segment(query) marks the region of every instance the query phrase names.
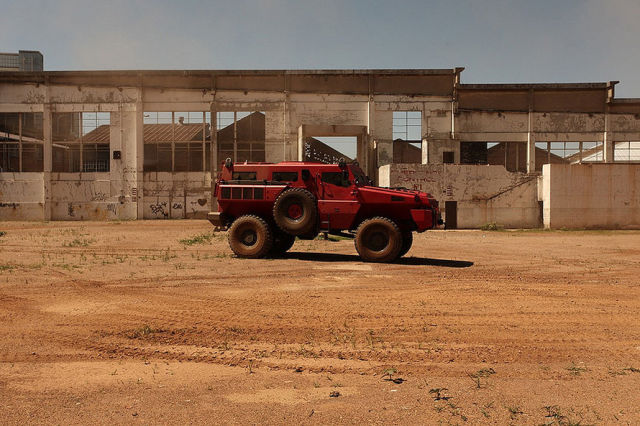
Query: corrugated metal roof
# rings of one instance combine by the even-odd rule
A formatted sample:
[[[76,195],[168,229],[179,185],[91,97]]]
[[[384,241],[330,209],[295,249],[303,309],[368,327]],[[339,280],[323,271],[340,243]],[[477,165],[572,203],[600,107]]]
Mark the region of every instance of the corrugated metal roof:
[[[177,142],[202,141],[202,132],[203,128],[202,123],[196,123],[192,124],[176,124],[173,131],[171,124],[143,124],[143,135],[144,141],[159,142],[169,142],[173,141]],[[110,139],[110,134],[109,125],[101,125],[94,130],[84,135],[83,140],[86,142],[109,143]],[[209,133],[209,125],[205,123],[205,130],[207,137]]]

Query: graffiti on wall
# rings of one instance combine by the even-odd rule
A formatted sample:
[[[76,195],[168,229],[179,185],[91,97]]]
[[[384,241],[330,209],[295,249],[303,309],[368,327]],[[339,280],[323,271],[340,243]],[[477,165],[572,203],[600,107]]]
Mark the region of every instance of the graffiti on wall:
[[[95,192],[92,197],[91,200],[92,201],[105,201],[107,200],[107,196],[105,193],[101,192]]]
[[[167,202],[163,201],[164,202],[159,202],[154,204],[150,204],[150,207],[152,214],[157,215],[155,216],[161,215],[165,218],[169,218],[169,212],[165,211],[167,207]]]

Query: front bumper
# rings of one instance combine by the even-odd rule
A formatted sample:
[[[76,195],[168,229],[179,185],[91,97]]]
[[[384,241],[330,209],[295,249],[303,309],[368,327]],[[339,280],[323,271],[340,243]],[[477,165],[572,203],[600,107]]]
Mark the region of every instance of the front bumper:
[[[210,212],[207,214],[207,218],[214,227],[218,228],[223,227],[223,223],[220,212]]]
[[[434,218],[432,210],[422,209],[411,209],[410,213],[415,224],[417,228],[417,232],[422,232],[426,230],[434,227]]]

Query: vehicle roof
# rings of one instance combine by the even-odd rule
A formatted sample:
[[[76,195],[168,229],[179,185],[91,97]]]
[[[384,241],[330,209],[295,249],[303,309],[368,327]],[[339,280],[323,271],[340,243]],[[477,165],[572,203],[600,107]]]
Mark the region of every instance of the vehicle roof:
[[[317,162],[301,161],[286,161],[277,163],[263,162],[242,162],[233,164],[233,168],[249,166],[253,168],[258,167],[287,166],[292,167],[321,167],[334,168],[338,166],[338,164],[329,164]],[[355,164],[347,163],[346,166],[352,166]]]

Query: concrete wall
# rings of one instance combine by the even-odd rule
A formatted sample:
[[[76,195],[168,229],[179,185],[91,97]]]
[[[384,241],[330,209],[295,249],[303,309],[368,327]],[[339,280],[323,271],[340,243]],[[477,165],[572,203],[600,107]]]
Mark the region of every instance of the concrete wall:
[[[54,177],[51,182],[51,220],[105,220],[118,218],[118,211],[119,203],[111,195],[111,184],[108,173],[53,173]]]
[[[44,220],[44,196],[43,173],[0,173],[0,220]]]
[[[210,173],[194,172],[171,173],[167,172],[145,172],[144,177],[144,219],[163,219],[206,218],[206,214],[211,210],[210,183]]]
[[[537,186],[537,178],[523,173],[509,173],[501,166],[483,166],[439,164],[422,165],[410,164],[392,164],[381,167],[379,173],[381,186],[404,187],[429,192],[438,200],[443,212],[446,201],[457,201],[457,216],[458,228],[475,228],[494,222],[507,228],[531,228],[541,226]]]
[[[640,229],[640,164],[593,164],[571,165],[551,164],[543,166],[542,190],[544,225],[548,228],[616,228]]]

